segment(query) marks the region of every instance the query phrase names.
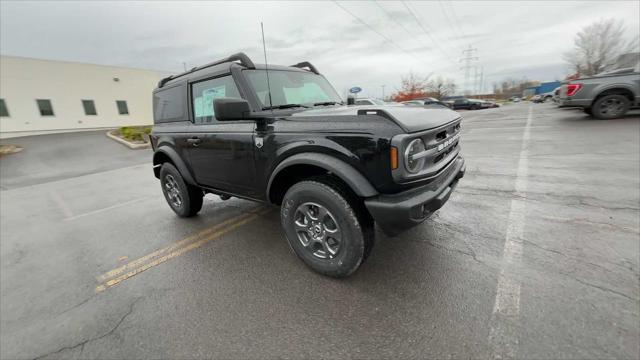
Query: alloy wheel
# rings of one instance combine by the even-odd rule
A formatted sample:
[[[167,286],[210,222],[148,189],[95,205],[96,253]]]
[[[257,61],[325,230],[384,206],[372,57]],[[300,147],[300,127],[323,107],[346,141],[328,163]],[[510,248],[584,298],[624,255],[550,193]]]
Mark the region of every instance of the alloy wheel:
[[[616,116],[624,111],[624,105],[622,101],[616,98],[612,98],[602,102],[599,109],[600,113],[604,115]]]
[[[166,193],[170,203],[174,208],[179,208],[182,206],[183,200],[181,192],[179,187],[175,179],[172,175],[168,174],[165,178],[165,185],[164,183]]]
[[[316,203],[307,202],[300,205],[296,210],[294,217],[294,226],[298,239],[305,249],[314,256],[321,259],[334,259],[340,250],[342,242],[342,233],[335,218],[326,207]]]

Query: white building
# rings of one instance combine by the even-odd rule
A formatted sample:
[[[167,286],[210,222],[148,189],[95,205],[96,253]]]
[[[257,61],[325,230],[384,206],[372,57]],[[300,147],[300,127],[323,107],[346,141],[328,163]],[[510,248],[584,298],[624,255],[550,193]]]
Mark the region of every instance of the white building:
[[[0,138],[86,129],[111,128],[130,125],[152,125],[152,92],[161,78],[168,75],[157,71],[71,62],[57,61],[10,56],[0,56]]]

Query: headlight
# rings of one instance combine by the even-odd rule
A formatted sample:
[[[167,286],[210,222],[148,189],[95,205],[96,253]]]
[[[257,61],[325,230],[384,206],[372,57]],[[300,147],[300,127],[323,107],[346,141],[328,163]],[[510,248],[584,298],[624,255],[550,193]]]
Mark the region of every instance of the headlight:
[[[409,143],[406,149],[405,154],[405,165],[408,171],[412,173],[416,173],[424,167],[425,159],[426,158],[422,157],[414,160],[414,156],[419,153],[426,150],[424,142],[420,139],[415,139]]]

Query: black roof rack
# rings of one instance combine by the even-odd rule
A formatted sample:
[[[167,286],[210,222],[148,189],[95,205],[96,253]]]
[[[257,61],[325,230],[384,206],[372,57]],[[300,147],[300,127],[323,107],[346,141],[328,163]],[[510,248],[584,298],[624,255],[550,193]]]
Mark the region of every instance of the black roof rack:
[[[312,72],[319,75],[317,68],[310,63],[306,61],[293,65],[292,66],[292,67],[303,68],[307,68]]]
[[[161,88],[169,81],[177,78],[205,68],[229,62],[240,61],[240,64],[246,67],[251,69],[255,69],[255,65],[248,56],[244,53],[240,52],[223,59],[210,63],[201,66],[195,67],[190,70],[180,74],[170,76],[162,79],[158,84],[158,88]]]

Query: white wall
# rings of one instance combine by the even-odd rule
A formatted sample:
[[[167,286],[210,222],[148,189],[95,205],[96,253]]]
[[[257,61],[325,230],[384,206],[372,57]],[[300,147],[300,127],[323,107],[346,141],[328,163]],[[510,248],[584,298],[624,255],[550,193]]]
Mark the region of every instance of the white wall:
[[[0,97],[4,100],[9,112],[9,117],[0,117],[0,138],[50,132],[97,128],[105,128],[129,125],[145,125],[152,124],[152,92],[161,78],[168,75],[156,71],[108,66],[7,56],[0,56]],[[41,116],[35,99],[51,99],[55,116]],[[97,115],[85,115],[81,100],[94,100]],[[115,100],[127,100],[129,115],[119,115]]]

